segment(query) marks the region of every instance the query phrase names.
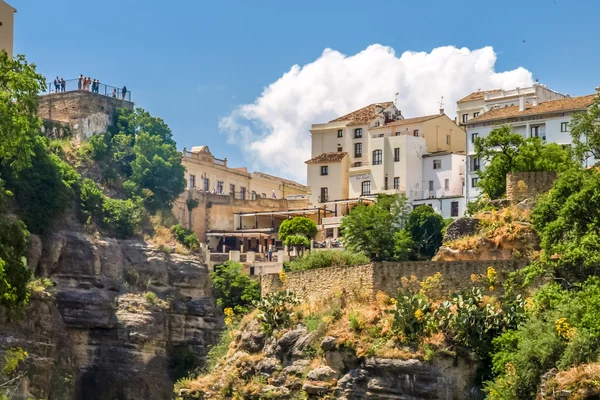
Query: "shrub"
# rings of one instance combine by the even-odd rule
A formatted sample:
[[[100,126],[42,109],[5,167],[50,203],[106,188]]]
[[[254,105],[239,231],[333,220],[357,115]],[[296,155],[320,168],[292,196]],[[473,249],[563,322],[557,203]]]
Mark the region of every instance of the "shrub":
[[[287,290],[269,294],[254,303],[259,312],[257,316],[257,319],[261,324],[263,330],[267,335],[271,335],[274,330],[284,328],[289,326],[293,315],[293,307],[300,302],[299,300],[291,291]]]
[[[432,304],[426,296],[419,294],[408,293],[401,294],[396,298],[395,307],[390,312],[394,315],[393,328],[395,333],[399,336],[402,341],[409,343],[418,343],[425,334],[427,334],[432,312]]]
[[[368,264],[370,261],[363,253],[354,253],[350,251],[342,251],[328,250],[326,251],[313,251],[303,256],[298,257],[286,265],[286,271],[299,271],[320,268],[325,268],[335,266],[350,266]]]
[[[7,350],[4,357],[4,365],[2,371],[2,373],[6,375],[10,375],[14,373],[17,369],[20,364],[24,361],[27,356],[28,358],[28,353],[19,347],[14,347]]]
[[[195,233],[183,227],[179,224],[175,224],[171,229],[175,236],[178,242],[182,244],[187,248],[191,250],[198,250],[200,245]]]
[[[105,198],[103,203],[102,212],[102,224],[116,236],[120,238],[127,238],[132,237],[135,233],[136,228],[141,219],[142,213],[142,209],[141,205],[137,204],[131,199],[123,200],[117,199]]]
[[[242,265],[239,263],[228,261],[223,265],[216,266],[215,271],[210,273],[218,305],[223,309],[228,308],[232,308],[236,314],[243,314],[248,312],[250,306],[260,298],[260,289],[258,281],[252,279],[247,275],[242,272]]]

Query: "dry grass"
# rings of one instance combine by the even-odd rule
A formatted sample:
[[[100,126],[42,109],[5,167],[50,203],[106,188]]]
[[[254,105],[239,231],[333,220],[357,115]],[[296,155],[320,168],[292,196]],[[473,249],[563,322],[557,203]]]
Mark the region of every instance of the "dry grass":
[[[554,393],[559,393],[563,390],[567,390],[571,391],[571,395],[570,400],[581,400],[600,397],[600,363],[594,363],[578,366],[558,373],[548,386],[552,387]],[[557,399],[560,397],[552,397]]]
[[[153,217],[153,221],[154,227],[153,229],[154,233],[152,236],[148,235],[145,236],[145,241],[155,246],[162,251],[168,253],[184,254],[185,256],[191,252],[187,248],[177,241],[175,236],[170,229],[162,225]]]

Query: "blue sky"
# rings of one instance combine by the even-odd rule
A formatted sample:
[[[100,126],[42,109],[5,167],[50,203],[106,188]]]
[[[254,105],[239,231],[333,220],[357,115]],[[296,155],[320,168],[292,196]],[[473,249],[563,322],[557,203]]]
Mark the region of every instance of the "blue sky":
[[[220,133],[219,122],[243,104],[251,104],[262,95],[263,89],[279,79],[295,64],[302,66],[316,61],[327,47],[352,57],[374,43],[390,46],[398,57],[407,50],[428,53],[440,46],[466,47],[472,50],[492,46],[497,56],[495,72],[510,71],[522,66],[551,88],[574,95],[591,93],[600,83],[597,66],[600,62],[600,53],[596,51],[600,28],[597,18],[600,13],[600,2],[596,0],[539,0],[490,2],[474,1],[381,1],[376,3],[361,1],[231,1],[227,2],[179,0],[169,2],[149,0],[109,0],[84,2],[72,0],[8,0],[16,8],[15,51],[26,55],[46,77],[74,78],[81,73],[116,86],[127,85],[137,105],[164,119],[172,128],[180,148],[207,144],[217,157],[227,157],[233,165],[245,165],[300,179],[303,166],[270,159],[270,152],[257,157],[242,150],[240,135]],[[255,116],[245,120],[251,140],[258,148],[267,146],[258,139],[268,134],[267,119]],[[325,119],[372,97],[358,95],[356,104],[348,101],[314,116]],[[292,129],[304,130],[290,145],[305,156],[309,145],[304,125],[298,123]],[[337,87],[326,94],[331,98],[349,96]],[[446,102],[456,101],[454,94],[445,96]],[[394,87],[385,89],[393,97]],[[411,98],[411,92],[405,91],[401,95]],[[301,92],[295,101],[303,102]],[[286,113],[273,108],[269,112]]]

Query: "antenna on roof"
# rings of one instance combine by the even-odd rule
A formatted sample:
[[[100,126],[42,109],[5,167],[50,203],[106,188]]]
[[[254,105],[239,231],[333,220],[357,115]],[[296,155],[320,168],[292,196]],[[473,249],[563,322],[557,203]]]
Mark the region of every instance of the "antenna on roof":
[[[439,108],[442,109],[443,109],[443,104],[444,106],[443,100],[444,96],[441,96],[441,98],[439,104]]]
[[[397,99],[399,94],[398,91],[395,95],[394,101],[393,104],[396,105]]]

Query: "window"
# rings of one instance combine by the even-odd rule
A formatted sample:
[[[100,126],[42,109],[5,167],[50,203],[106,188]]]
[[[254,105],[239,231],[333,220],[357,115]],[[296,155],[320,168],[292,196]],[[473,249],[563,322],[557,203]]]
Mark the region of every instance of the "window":
[[[472,133],[471,136],[471,143],[475,143],[476,140],[478,136],[478,133]]]
[[[209,192],[210,189],[209,180],[208,178],[204,178],[203,183],[203,188],[204,192]]]
[[[362,138],[362,128],[356,128],[354,131],[354,138]]]
[[[399,136],[403,133],[400,132],[397,132],[396,131],[395,136]]]
[[[256,192],[254,191],[252,191],[251,194],[251,198],[252,200],[256,200],[257,196]]]
[[[354,164],[353,162],[353,167],[360,167],[362,166],[362,162],[355,162]]]
[[[399,177],[394,177],[393,183],[393,187],[394,189],[398,189],[400,188],[400,184]]]
[[[413,135],[416,137],[419,137],[419,130],[417,129],[413,131]]]
[[[451,217],[458,217],[459,211],[459,205],[458,201],[454,201],[452,202],[451,203]]]
[[[361,195],[370,195],[371,193],[371,182],[369,181],[363,181],[361,187]]]
[[[379,136],[380,138],[386,136],[383,134],[379,134]]]
[[[441,160],[433,160],[433,169],[436,170],[441,169]]]
[[[400,148],[394,148],[394,162],[399,162],[400,160]]]
[[[189,187],[193,189],[194,187],[195,189],[195,177],[196,179],[195,175],[190,175],[189,180]]]
[[[468,121],[468,114],[463,114],[462,117],[462,122],[465,123]]]
[[[217,184],[217,193],[221,194],[222,193],[224,192],[224,185],[223,181],[218,181]]]
[[[343,137],[343,130],[338,130],[337,133],[337,137],[339,138]]]
[[[474,118],[478,117],[480,114],[479,112],[475,112],[473,115]]]
[[[480,159],[476,157],[475,156],[472,160],[472,171],[478,171],[480,168]]]
[[[324,187],[320,189],[320,193],[319,202],[326,202],[328,199],[328,188],[326,187]]]
[[[445,179],[444,182],[444,188],[445,190],[449,190],[449,179]]]
[[[373,165],[378,165],[382,164],[382,150],[374,150],[373,153]]]
[[[476,177],[471,179],[472,187],[476,187],[478,183],[479,179],[479,178]]]
[[[446,135],[446,144],[450,144],[450,135]]]
[[[355,143],[354,148],[354,156],[357,157],[362,157],[362,143]]]
[[[561,125],[561,132],[567,132],[568,130],[568,123],[566,122],[562,122]]]
[[[431,180],[428,183],[428,187],[429,189],[427,190],[432,191],[434,190],[434,182],[435,181]]]
[[[530,131],[531,129],[531,137],[538,137],[539,135],[539,126],[531,126]]]
[[[245,200],[246,196],[246,188],[242,187],[240,189],[240,199]]]
[[[341,147],[337,147],[337,151],[340,152],[344,151],[343,150],[343,148]]]
[[[384,190],[388,190],[388,178],[389,177],[385,176],[384,181]]]
[[[231,184],[230,183],[230,187],[229,194],[235,198],[235,185]]]
[[[328,175],[328,166],[321,166],[321,174],[322,176],[327,175]]]

